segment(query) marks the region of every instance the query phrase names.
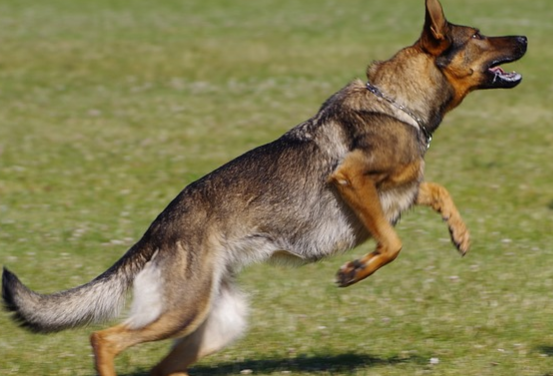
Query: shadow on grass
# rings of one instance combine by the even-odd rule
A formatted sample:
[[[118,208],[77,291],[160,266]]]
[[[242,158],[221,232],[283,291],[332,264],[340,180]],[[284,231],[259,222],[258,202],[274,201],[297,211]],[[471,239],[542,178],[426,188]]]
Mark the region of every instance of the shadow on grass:
[[[542,346],[538,346],[535,348],[539,353],[544,354],[548,356],[553,356],[553,346],[549,345],[540,345]],[[540,376],[553,376],[553,371],[552,371]]]
[[[536,349],[539,352],[543,354],[545,354],[549,356],[553,356],[553,346],[549,346],[541,345],[542,346],[537,346]]]
[[[190,368],[190,376],[225,375],[236,375],[245,370],[251,370],[253,374],[264,374],[287,371],[293,374],[297,372],[308,373],[319,373],[323,372],[336,373],[352,373],[359,369],[381,365],[392,365],[412,362],[410,363],[426,364],[428,360],[418,356],[402,357],[395,356],[388,358],[383,358],[374,356],[367,354],[342,354],[338,355],[331,355],[299,356],[295,358],[283,359],[274,358],[245,360],[241,362],[223,363],[213,366],[206,366],[200,365]],[[149,374],[146,370],[141,372],[122,375],[125,376],[145,376]]]

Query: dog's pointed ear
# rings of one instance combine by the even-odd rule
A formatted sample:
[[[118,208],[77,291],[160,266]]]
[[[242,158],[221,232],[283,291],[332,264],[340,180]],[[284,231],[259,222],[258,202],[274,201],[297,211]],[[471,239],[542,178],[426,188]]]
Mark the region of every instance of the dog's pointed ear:
[[[450,46],[449,28],[449,24],[445,17],[441,4],[438,0],[426,0],[426,10],[425,23],[420,40],[423,49],[432,54],[438,56]]]

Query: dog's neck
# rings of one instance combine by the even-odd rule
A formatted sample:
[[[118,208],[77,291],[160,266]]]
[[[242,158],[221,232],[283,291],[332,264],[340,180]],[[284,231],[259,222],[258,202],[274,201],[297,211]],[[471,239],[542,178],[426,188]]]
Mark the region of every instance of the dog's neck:
[[[379,98],[384,100],[393,106],[394,108],[407,115],[408,117],[405,121],[419,130],[422,134],[425,140],[427,150],[428,149],[432,140],[432,134],[427,128],[423,120],[406,107],[397,102],[392,98],[386,95],[377,87],[371,83],[367,81],[366,87],[369,91]],[[399,119],[403,121],[403,119]]]

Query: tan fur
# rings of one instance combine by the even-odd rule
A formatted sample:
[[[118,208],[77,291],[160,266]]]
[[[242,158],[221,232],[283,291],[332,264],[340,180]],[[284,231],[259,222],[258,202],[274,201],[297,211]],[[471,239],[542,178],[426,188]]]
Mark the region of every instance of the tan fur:
[[[367,69],[368,84],[355,80],[329,98],[314,117],[296,126],[277,140],[248,152],[186,187],[152,223],[142,238],[113,266],[89,283],[54,294],[39,294],[26,288],[13,273],[4,268],[2,290],[4,303],[22,325],[38,332],[53,332],[115,317],[127,292],[134,287],[134,299],[129,318],[122,324],[91,334],[96,369],[101,376],[115,376],[115,357],[124,350],[139,343],[171,338],[176,339],[174,348],[152,371],[153,376],[183,376],[194,362],[223,348],[243,333],[246,325],[247,301],[235,286],[236,274],[245,266],[259,262],[304,264],[347,251],[371,238],[376,242],[375,250],[342,266],[337,273],[337,284],[343,288],[364,279],[395,259],[403,247],[394,227],[403,212],[415,205],[428,206],[440,214],[447,223],[453,243],[463,256],[471,246],[469,233],[447,190],[440,185],[424,181],[425,155],[431,135],[437,129],[446,113],[459,105],[467,94],[478,89],[515,87],[522,77],[495,67],[496,63],[513,61],[525,55],[527,42],[525,37],[482,37],[475,28],[454,25],[447,21],[438,0],[426,0],[425,24],[420,39],[416,43],[397,52],[391,59],[373,63]]]

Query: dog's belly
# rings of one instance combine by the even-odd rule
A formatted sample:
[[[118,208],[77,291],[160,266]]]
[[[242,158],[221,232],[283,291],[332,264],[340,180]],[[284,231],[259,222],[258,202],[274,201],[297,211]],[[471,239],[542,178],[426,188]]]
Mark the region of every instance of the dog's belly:
[[[293,265],[300,265],[316,261],[335,254],[344,252],[358,245],[368,238],[369,234],[353,212],[336,200],[330,195],[316,204],[310,205],[302,210],[289,209],[293,214],[278,220],[274,218],[259,218],[253,227],[241,227],[241,236],[227,238],[224,247],[227,251],[227,257],[232,257],[231,264],[238,264],[245,265],[257,262],[267,261],[273,263]]]
[[[294,241],[290,243],[288,248],[289,252],[303,259],[307,262],[316,261],[329,256],[345,252],[368,239],[370,235],[359,220],[349,213],[342,212],[318,218],[314,220],[308,230]]]
[[[252,216],[250,221],[243,223],[237,218],[231,221],[233,225],[232,235],[225,237],[223,248],[227,250],[227,257],[232,257],[231,264],[243,265],[266,261],[273,263],[299,265],[312,262],[337,254],[343,253],[359,245],[370,238],[370,234],[353,211],[331,191],[327,191],[313,197],[303,196],[303,206],[296,202],[278,208],[279,215]],[[401,213],[411,207],[416,199],[419,182],[415,182],[379,192],[380,201],[386,217],[393,225],[399,220]]]
[[[318,260],[336,254],[345,252],[364,242],[371,236],[355,214],[342,206],[328,204],[325,210],[313,213],[311,225],[306,227],[306,231],[298,236],[291,242],[287,239],[279,239],[283,242],[278,249],[271,254],[270,261],[274,262],[297,263],[306,263]],[[379,193],[382,207],[386,217],[390,223],[395,224],[400,219],[401,213],[410,208],[415,203],[418,190],[418,181],[412,183],[384,191]]]

